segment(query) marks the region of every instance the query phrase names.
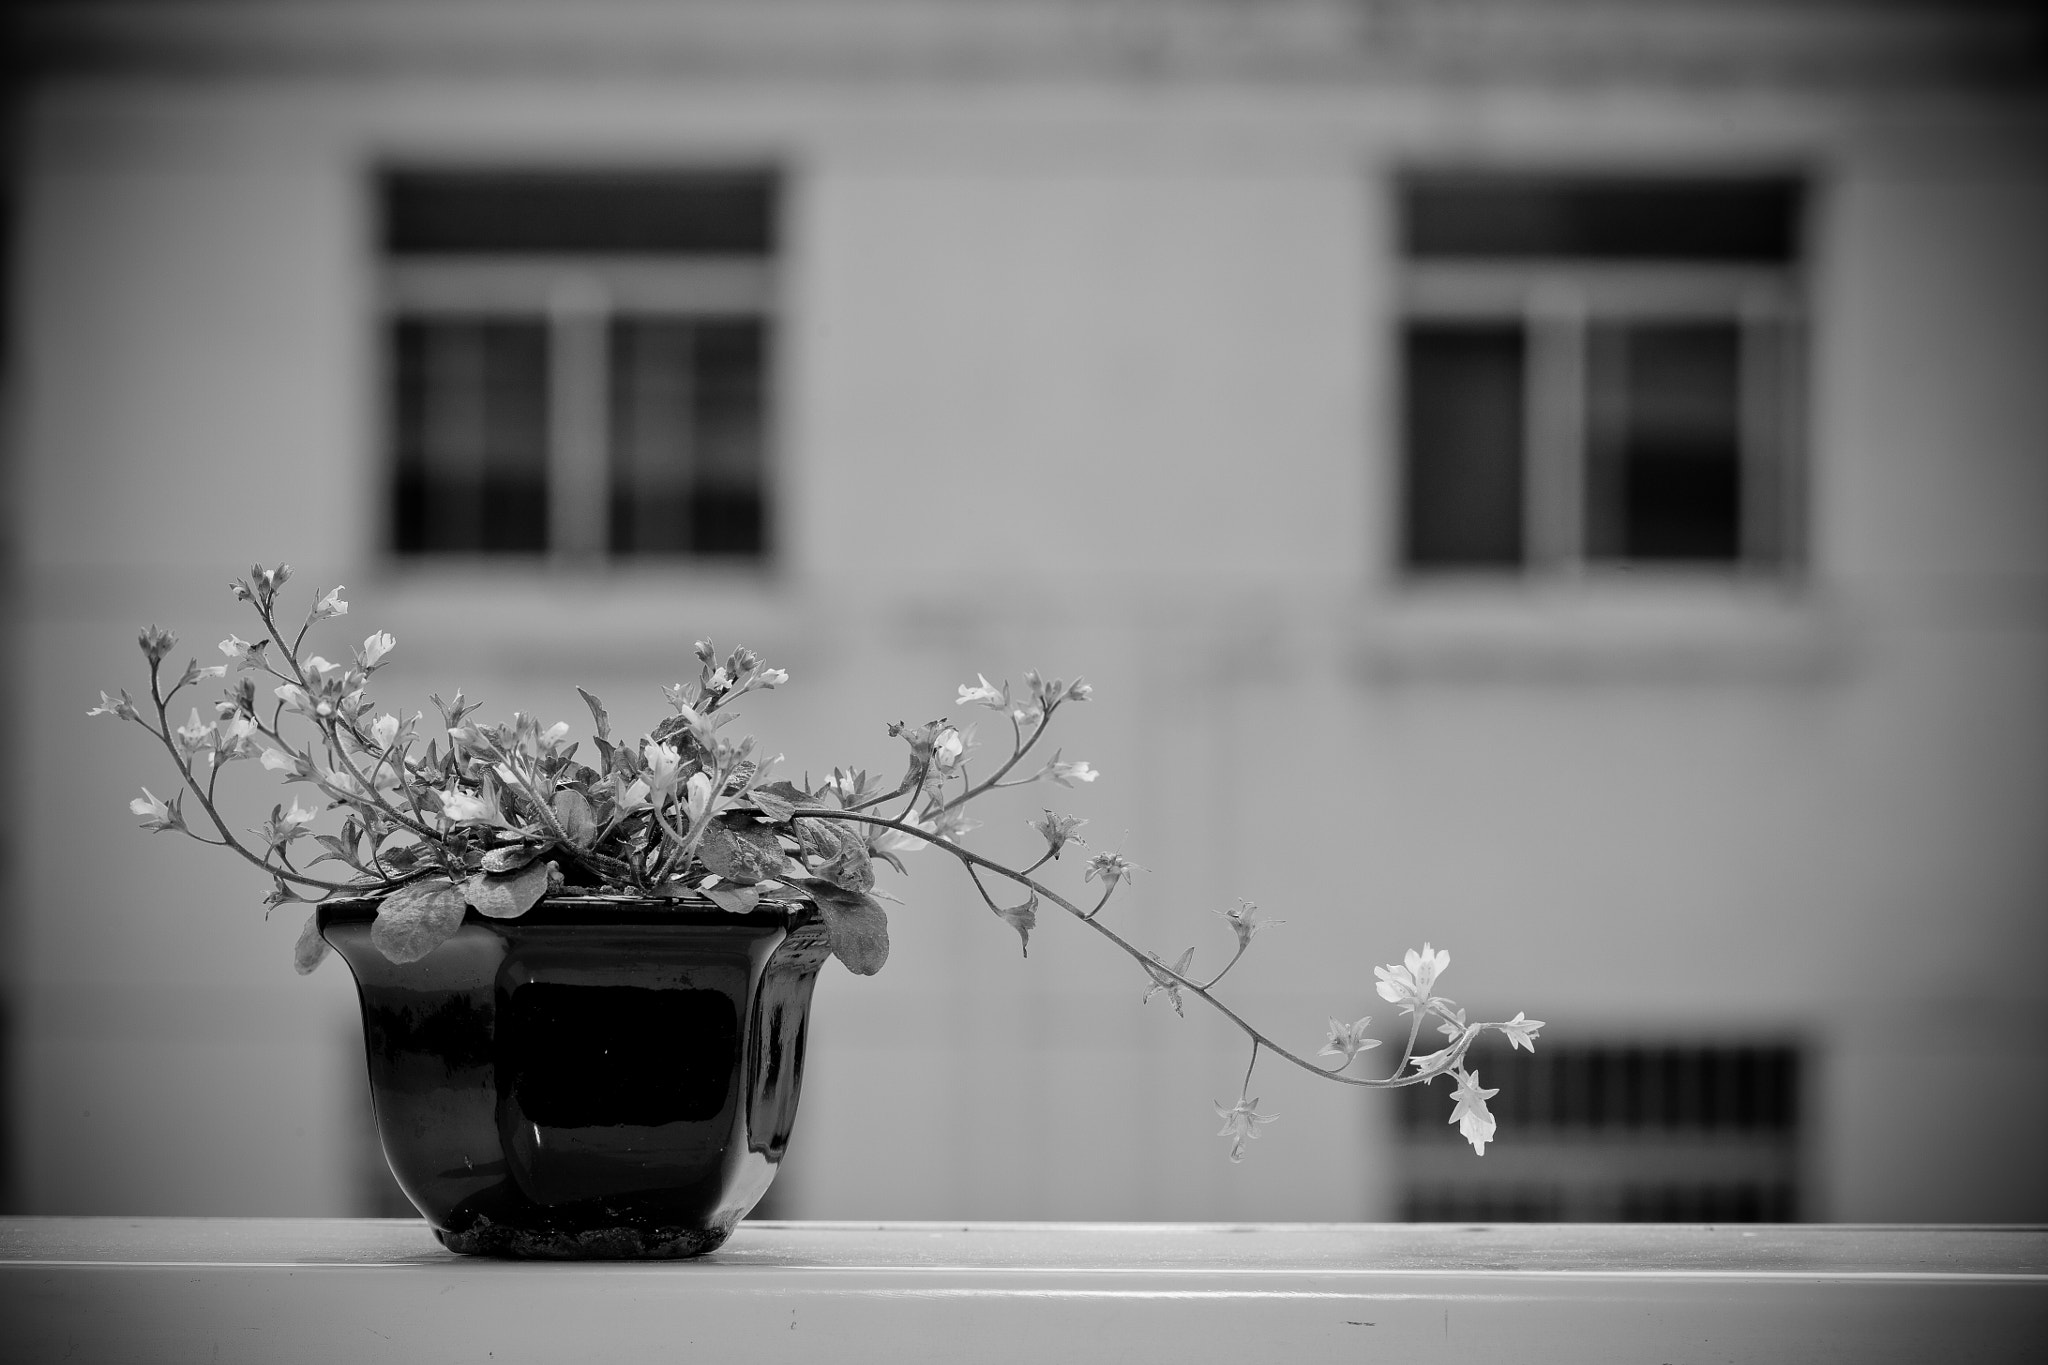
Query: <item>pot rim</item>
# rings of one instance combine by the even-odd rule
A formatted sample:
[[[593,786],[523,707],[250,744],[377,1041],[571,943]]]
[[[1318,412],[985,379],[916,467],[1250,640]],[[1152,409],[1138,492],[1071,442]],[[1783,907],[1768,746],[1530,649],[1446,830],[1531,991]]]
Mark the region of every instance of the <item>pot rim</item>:
[[[717,926],[794,929],[821,920],[811,899],[769,902],[751,911],[733,912],[702,896],[656,897],[620,894],[571,894],[546,896],[522,915],[510,918],[485,917],[472,907],[465,909],[464,923],[508,927],[615,927],[635,925]],[[375,919],[382,897],[336,897],[314,904],[321,931],[337,924],[367,924]]]

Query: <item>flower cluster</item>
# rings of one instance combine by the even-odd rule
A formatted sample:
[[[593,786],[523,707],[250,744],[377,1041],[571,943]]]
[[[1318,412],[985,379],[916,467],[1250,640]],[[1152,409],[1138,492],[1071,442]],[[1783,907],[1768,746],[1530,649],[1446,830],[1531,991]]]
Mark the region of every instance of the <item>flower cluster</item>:
[[[145,830],[177,833],[233,852],[270,878],[269,906],[347,896],[379,901],[371,941],[393,962],[415,962],[455,935],[468,914],[514,919],[551,893],[698,898],[737,913],[772,904],[808,907],[823,925],[831,952],[855,974],[877,973],[889,955],[887,919],[875,889],[878,864],[903,872],[905,855],[936,847],[959,861],[985,907],[1016,931],[1026,954],[1042,905],[1059,908],[1129,956],[1146,977],[1145,1001],[1162,992],[1179,1014],[1192,999],[1219,1010],[1248,1036],[1252,1054],[1237,1102],[1216,1107],[1235,1162],[1273,1116],[1259,1113],[1248,1087],[1262,1051],[1337,1083],[1383,1089],[1454,1078],[1452,1121],[1481,1154],[1496,1131],[1468,1051],[1487,1029],[1532,1052],[1541,1021],[1474,1022],[1434,990],[1450,958],[1429,945],[1375,971],[1378,994],[1409,1017],[1406,1046],[1387,1076],[1352,1076],[1350,1068],[1381,1041],[1365,1034],[1371,1020],[1331,1020],[1323,1068],[1248,1025],[1214,993],[1262,930],[1281,924],[1247,900],[1220,911],[1236,942],[1222,969],[1198,981],[1192,945],[1171,963],[1121,937],[1100,918],[1115,892],[1142,868],[1118,850],[1091,850],[1080,880],[1100,883],[1100,897],[1084,908],[1036,875],[1081,839],[1085,819],[1047,809],[1029,822],[1044,847],[1035,861],[1013,867],[965,847],[969,806],[992,792],[1042,781],[1070,790],[1099,778],[1091,764],[1062,755],[1027,764],[1061,707],[1091,699],[1090,685],[1028,672],[1019,691],[982,676],[958,689],[955,706],[987,709],[1008,732],[1008,754],[977,776],[978,727],[941,720],[886,727],[908,750],[904,773],[896,783],[838,767],[816,785],[771,776],[777,760],[726,731],[735,701],[786,684],[789,675],[744,647],[722,655],[706,640],[695,644],[695,675],[663,688],[671,714],[632,741],[615,735],[602,700],[578,688],[593,724],[588,751],[566,724],[515,711],[507,722],[486,722],[463,693],[431,698],[438,717],[379,709],[369,689],[398,642],[377,630],[334,660],[305,651],[311,629],[349,614],[342,587],[323,592],[293,629],[282,625],[280,597],[292,571],[281,563],[230,584],[256,616],[258,638],[221,640],[223,663],[164,671],[177,637],[153,625],[138,636],[150,676],[146,700],[105,692],[90,713],[139,724],[167,751],[180,783],[167,799],[145,788],[130,804]],[[237,831],[222,811],[221,775],[246,760],[297,790],[255,824]],[[206,680],[227,681],[221,699],[175,720],[182,693]],[[294,952],[299,971],[312,971],[327,951],[311,916]],[[1414,1051],[1423,1020],[1434,1017],[1448,1045],[1424,1056]],[[991,891],[1007,881],[1024,895],[1015,905]]]

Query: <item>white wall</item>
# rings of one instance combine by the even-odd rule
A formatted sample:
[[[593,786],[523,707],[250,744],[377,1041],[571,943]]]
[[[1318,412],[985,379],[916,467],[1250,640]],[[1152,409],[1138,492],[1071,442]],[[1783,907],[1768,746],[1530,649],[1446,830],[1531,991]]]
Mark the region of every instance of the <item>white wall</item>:
[[[1820,1213],[1845,1219],[2044,1219],[2048,1185],[2022,1139],[2044,1119],[2043,943],[2048,445],[2048,172],[2001,119],[1843,99],[1511,91],[871,87],[328,79],[51,84],[31,104],[17,252],[17,416],[23,822],[9,834],[18,1188],[32,1212],[344,1212],[351,1196],[353,1001],[341,968],[290,978],[294,914],[263,924],[258,879],[130,826],[126,798],[159,776],[138,736],[82,716],[100,688],[134,683],[133,627],[161,620],[203,651],[237,625],[224,581],[258,557],[352,588],[347,639],[388,626],[402,641],[384,695],[412,706],[454,684],[491,705],[578,717],[577,682],[644,726],[695,635],[757,646],[795,677],[752,716],[795,765],[896,764],[882,721],[943,713],[958,682],[1041,667],[1098,683],[1066,746],[1106,776],[1061,804],[1147,867],[1113,913],[1150,945],[1220,962],[1229,933],[1210,913],[1248,895],[1284,919],[1233,978],[1252,1014],[1311,1053],[1327,1016],[1374,1012],[1369,968],[1426,939],[1454,948],[1457,997],[1587,1034],[1792,1030],[1816,1044]],[[1387,166],[1477,155],[1638,165],[1793,158],[1817,171],[1814,571],[1781,593],[1654,585],[1411,594],[1387,583]],[[368,170],[383,156],[647,159],[764,154],[791,173],[780,565],[765,583],[682,571],[415,573],[378,560]],[[1177,1020],[1075,926],[1045,923],[1030,958],[928,854],[895,916],[896,958],[875,982],[826,971],[788,1192],[808,1216],[1350,1218],[1390,1214],[1384,1107],[1262,1064],[1254,1091],[1281,1116],[1242,1167],[1225,1163],[1209,1102],[1230,1097],[1244,1058],[1213,1019]],[[1020,852],[1043,796],[1027,792],[977,837]]]

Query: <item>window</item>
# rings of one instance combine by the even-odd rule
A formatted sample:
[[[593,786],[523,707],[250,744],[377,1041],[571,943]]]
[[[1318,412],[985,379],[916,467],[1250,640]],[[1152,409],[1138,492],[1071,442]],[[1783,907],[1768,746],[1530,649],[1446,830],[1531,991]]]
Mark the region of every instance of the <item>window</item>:
[[[1726,179],[1417,175],[1402,184],[1403,314],[1401,565],[1411,573],[1480,572],[1532,574],[1654,567],[1781,572],[1795,565],[1799,549],[1798,386],[1802,186],[1788,178]]]
[[[773,178],[762,172],[642,173],[393,171],[381,181],[390,428],[392,547],[399,555],[712,556],[759,562],[770,551],[769,404],[775,203]]]
[[[1402,1218],[1417,1221],[1791,1221],[1800,1217],[1800,1051],[1788,1042],[1592,1045],[1543,1041],[1533,1055],[1501,1045],[1472,1060],[1483,1084],[1500,1092],[1490,1103],[1500,1138],[1479,1164],[1446,1118],[1452,1108],[1445,1084],[1399,1090],[1398,1149],[1402,1180]]]

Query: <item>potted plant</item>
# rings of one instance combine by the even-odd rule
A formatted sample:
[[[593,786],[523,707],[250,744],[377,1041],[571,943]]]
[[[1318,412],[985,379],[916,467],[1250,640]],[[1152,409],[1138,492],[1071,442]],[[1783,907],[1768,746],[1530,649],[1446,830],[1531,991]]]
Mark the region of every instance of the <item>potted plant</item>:
[[[752,738],[728,733],[735,702],[788,680],[751,651],[695,646],[695,678],[664,688],[672,714],[632,743],[615,736],[602,701],[579,689],[593,722],[589,749],[527,713],[488,723],[466,697],[432,698],[438,718],[378,710],[368,689],[396,642],[374,631],[342,663],[308,652],[309,635],[350,610],[337,587],[289,625],[280,598],[291,569],[255,567],[231,589],[256,615],[256,639],[221,641],[224,663],[164,671],[176,637],[152,625],[138,637],[150,673],[146,699],[105,692],[91,713],[135,722],[157,739],[180,779],[168,800],[146,789],[130,804],[148,831],[180,833],[239,857],[271,880],[267,905],[312,904],[294,953],[301,974],[336,950],[357,982],[379,1136],[398,1182],[444,1244],[460,1252],[529,1257],[692,1256],[716,1248],[767,1189],[794,1123],[813,982],[828,956],[860,976],[880,971],[890,948],[875,870],[925,847],[957,860],[978,898],[1028,945],[1042,908],[1054,907],[1125,954],[1179,1013],[1190,998],[1225,1015],[1250,1043],[1244,1083],[1235,1102],[1215,1105],[1233,1162],[1268,1121],[1248,1087],[1262,1053],[1337,1083],[1379,1089],[1453,1080],[1450,1118],[1481,1155],[1496,1128],[1467,1052],[1486,1029],[1532,1051],[1541,1020],[1473,1021],[1435,989],[1450,955],[1428,945],[1376,970],[1378,994],[1407,1016],[1399,1059],[1386,1075],[1355,1075],[1371,1020],[1331,1020],[1319,1063],[1284,1047],[1231,1010],[1215,989],[1270,921],[1246,900],[1224,911],[1236,948],[1221,970],[1198,977],[1190,948],[1170,964],[1117,933],[1102,913],[1135,866],[1118,851],[1089,852],[1072,899],[1045,880],[1086,821],[1048,809],[1029,822],[1043,842],[1036,861],[1013,867],[968,848],[969,808],[997,791],[1044,780],[1070,789],[1098,777],[1087,762],[1032,758],[1062,708],[1090,699],[1091,687],[1027,672],[1021,691],[980,677],[958,689],[955,706],[988,709],[1009,734],[1008,753],[981,777],[970,775],[973,730],[942,721],[887,726],[908,752],[894,784],[838,767],[816,785],[777,775]],[[238,832],[222,810],[220,781],[237,763],[269,770],[294,790],[252,829]],[[202,709],[182,694],[233,672],[222,698]],[[1444,1045],[1416,1052],[1426,1022]]]

